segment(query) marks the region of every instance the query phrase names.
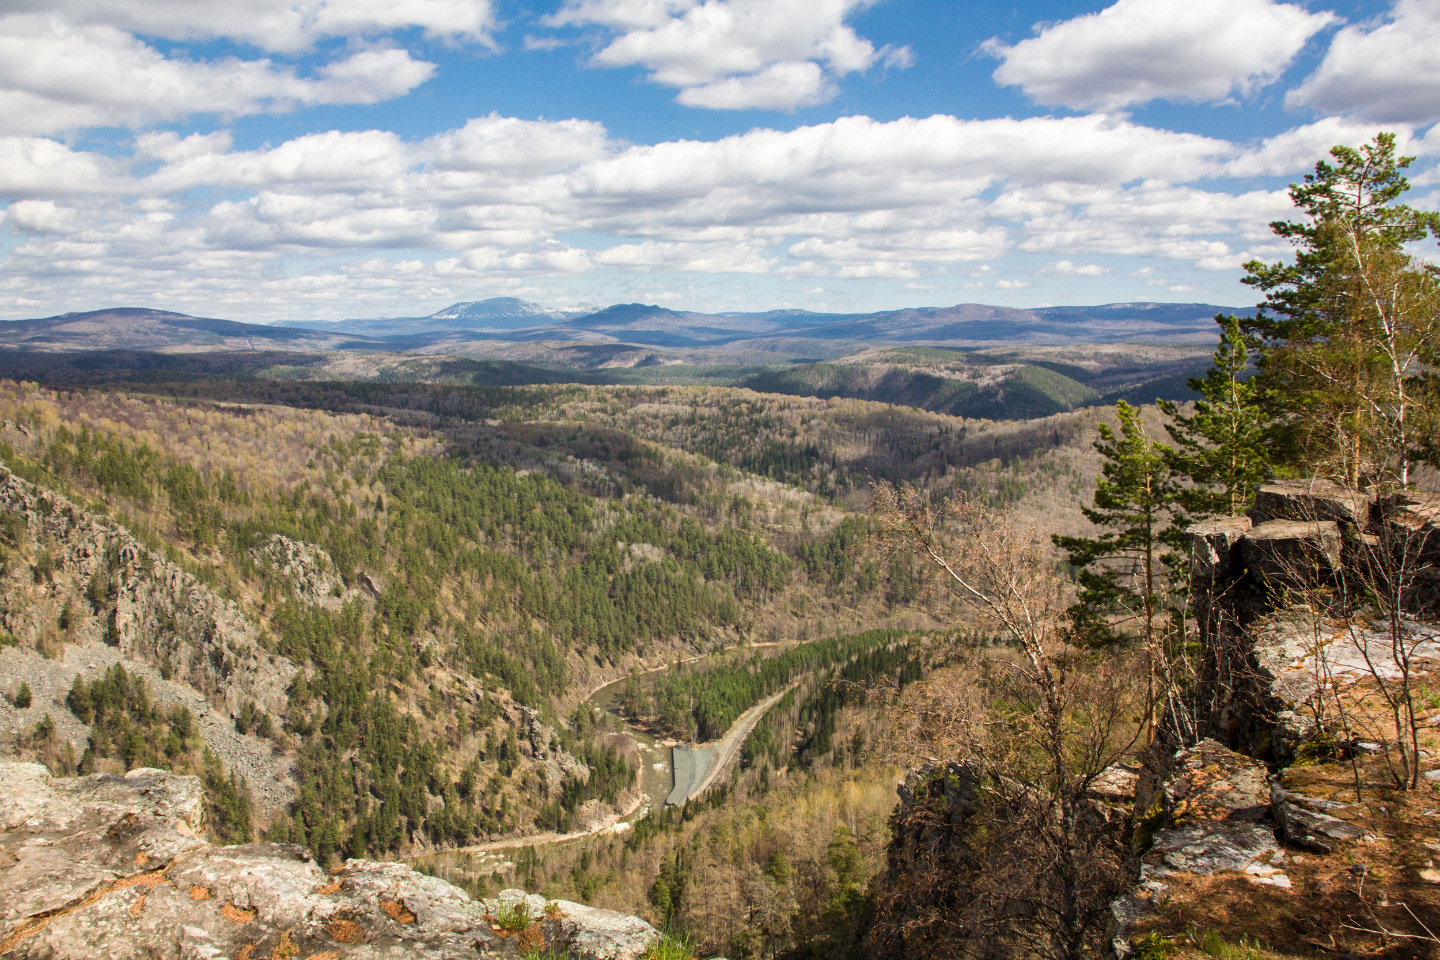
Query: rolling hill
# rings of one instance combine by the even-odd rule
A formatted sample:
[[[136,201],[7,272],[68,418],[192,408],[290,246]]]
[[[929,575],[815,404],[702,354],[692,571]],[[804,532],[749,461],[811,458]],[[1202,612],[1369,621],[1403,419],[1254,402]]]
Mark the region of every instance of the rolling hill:
[[[184,314],[144,308],[115,308],[35,319],[0,322],[0,348],[40,352],[123,350],[165,353],[268,350],[317,351],[383,348],[383,342],[342,332],[326,332],[189,316]]]
[[[554,310],[511,297],[488,300],[458,303],[425,317],[320,322],[299,320],[282,323],[285,328],[389,338],[406,338],[402,346],[410,349],[469,340],[544,341],[613,341],[676,349],[721,348],[780,338],[804,341],[905,342],[972,344],[1003,342],[1036,343],[1102,343],[1141,340],[1164,342],[1208,342],[1214,339],[1214,314],[1232,312],[1248,316],[1254,310],[1205,304],[1126,303],[1025,309],[976,304],[937,308],[919,308],[863,314],[826,314],[795,310],[709,314],[640,303],[617,304],[585,313]]]

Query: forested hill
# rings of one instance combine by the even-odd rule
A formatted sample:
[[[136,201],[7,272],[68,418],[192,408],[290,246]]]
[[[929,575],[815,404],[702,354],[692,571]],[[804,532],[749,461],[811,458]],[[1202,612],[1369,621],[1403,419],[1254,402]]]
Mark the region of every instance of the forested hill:
[[[666,348],[733,348],[746,343],[841,341],[858,344],[1022,342],[1026,343],[1209,342],[1214,340],[1212,318],[1219,313],[1253,314],[1253,309],[1201,304],[1132,303],[1024,309],[977,304],[906,309],[864,314],[823,314],[786,310],[752,313],[710,314],[643,304],[619,304],[588,312],[553,310],[507,297],[492,301],[456,304],[425,317],[330,322],[297,318],[271,325],[202,318],[147,308],[115,308],[0,323],[0,347],[45,352],[100,350],[190,351],[240,350],[407,351],[472,341],[606,341]]]
[[[252,620],[270,653],[299,668],[282,707],[246,702],[232,720],[242,736],[267,741],[294,769],[293,809],[253,812],[270,837],[305,843],[319,856],[393,853],[416,844],[458,844],[540,829],[567,829],[601,806],[624,809],[636,762],[577,702],[596,683],[654,663],[755,639],[792,641],[816,630],[883,621],[914,596],[909,572],[869,562],[831,537],[838,513],[798,489],[765,504],[744,475],[632,438],[612,473],[607,460],[562,458],[543,471],[510,464],[519,434],[470,435],[470,455],[455,440],[371,415],[182,401],[0,384],[0,462],[40,490],[61,493],[132,532]],[[67,710],[96,731],[65,750],[54,727],[33,734],[31,749],[67,772],[154,763],[213,773],[232,805],[248,791],[240,770],[217,767],[203,729],[168,708],[131,714],[109,707],[131,697],[136,671],[169,669],[140,645],[116,651],[130,666],[122,673],[75,674],[50,710]],[[119,586],[136,576],[124,560],[107,554],[93,573],[74,573],[53,542],[22,523],[0,543],[7,599],[0,617],[24,650],[45,653],[88,638],[121,645]],[[620,439],[565,431],[567,448],[594,456]],[[131,749],[137,739],[179,745],[168,756]],[[39,628],[47,612],[63,611],[59,635]],[[555,439],[531,432],[526,448],[541,452]],[[244,833],[248,817],[224,828]]]

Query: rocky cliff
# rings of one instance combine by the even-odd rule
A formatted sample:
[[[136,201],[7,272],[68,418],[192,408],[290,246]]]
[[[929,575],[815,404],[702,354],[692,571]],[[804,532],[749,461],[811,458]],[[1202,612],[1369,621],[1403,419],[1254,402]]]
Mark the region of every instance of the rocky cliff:
[[[580,960],[637,960],[659,935],[639,918],[513,891],[480,902],[447,883],[399,864],[352,860],[327,873],[301,847],[263,843],[219,848],[204,841],[202,787],[197,779],[149,769],[76,778],[54,778],[40,765],[0,763],[0,955],[38,960],[161,958],[173,960],[337,958],[496,958],[554,949]]]
[[[234,720],[249,703],[279,724],[287,705],[287,687],[297,673],[296,664],[263,648],[258,627],[232,602],[221,597],[181,567],[153,551],[120,526],[65,497],[30,483],[0,466],[0,514],[10,518],[3,533],[12,551],[0,569],[0,626],[19,643],[0,650],[0,675],[9,688],[24,683],[33,691],[30,707],[20,708],[0,697],[0,729],[12,739],[48,716],[78,757],[85,748],[90,729],[66,708],[65,697],[76,676],[91,682],[115,664],[146,680],[149,691],[162,704],[186,707],[196,717],[201,737],[227,768],[246,778],[260,803],[269,808],[282,807],[294,794],[289,762],[276,754],[270,741],[237,732]]]
[[[1199,636],[1196,680],[1177,703],[1169,731],[1189,730],[1185,743],[1162,739],[1142,754],[1143,767],[1107,770],[1093,797],[1095,833],[1124,837],[1135,884],[1109,905],[1109,948],[1119,957],[1217,956],[1406,958],[1440,956],[1440,769],[1433,769],[1440,751],[1440,497],[1409,493],[1381,499],[1320,482],[1266,484],[1248,514],[1198,525],[1189,531],[1190,597]],[[959,929],[967,874],[1002,875],[1006,865],[974,862],[987,841],[976,830],[1004,830],[1011,820],[965,764],[936,764],[911,774],[902,785],[880,904],[898,917],[894,955],[928,956],[923,941],[902,942],[915,931]],[[994,955],[1022,955],[1017,937],[1001,935]],[[1374,590],[1387,582],[1396,590],[1389,614]],[[1270,952],[1227,953],[1228,945],[1258,944]],[[1009,915],[1026,923],[1027,904],[1017,902]]]
[[[1418,775],[1440,752],[1432,690],[1440,676],[1440,625],[1436,624],[1440,497],[1406,493],[1382,499],[1322,482],[1300,481],[1263,485],[1248,515],[1200,524],[1189,531],[1192,608],[1199,626],[1201,668],[1193,710],[1203,742],[1150,759],[1134,813],[1141,870],[1136,888],[1114,904],[1113,949],[1124,958],[1141,944],[1186,945],[1208,928],[1228,941],[1267,942],[1285,955],[1430,956],[1440,945],[1440,873],[1433,864],[1440,845],[1433,792],[1440,770]],[[1398,592],[1389,610],[1373,591],[1385,583]]]

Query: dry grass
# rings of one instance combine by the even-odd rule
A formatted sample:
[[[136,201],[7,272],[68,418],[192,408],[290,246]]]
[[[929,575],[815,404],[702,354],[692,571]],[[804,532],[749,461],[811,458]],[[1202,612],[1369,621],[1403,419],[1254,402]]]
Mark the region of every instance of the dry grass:
[[[365,931],[360,925],[352,920],[341,918],[328,921],[326,928],[327,934],[336,942],[348,944],[359,944],[365,941]]]
[[[403,902],[398,901],[382,900],[380,904],[382,910],[394,921],[400,924],[410,924],[416,922],[416,915],[405,906]]]

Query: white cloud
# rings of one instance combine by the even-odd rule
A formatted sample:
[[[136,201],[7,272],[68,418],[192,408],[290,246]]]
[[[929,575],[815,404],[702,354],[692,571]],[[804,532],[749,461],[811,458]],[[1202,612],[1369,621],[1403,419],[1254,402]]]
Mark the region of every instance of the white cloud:
[[[98,126],[136,127],[202,113],[230,116],[283,111],[314,104],[370,104],[405,94],[432,76],[435,65],[412,59],[405,50],[386,48],[367,49],[321,67],[315,77],[301,78],[292,67],[278,65],[267,59],[247,60],[231,57],[208,61],[172,59],[120,29],[104,25],[74,26],[47,15],[0,16],[0,134],[47,134]]]
[[[995,38],[984,44],[983,50],[1003,61],[993,74],[998,84],[1020,86],[1029,97],[1042,104],[1108,111],[1161,98],[1199,102],[1224,100],[1236,94],[1244,95],[1275,81],[1313,35],[1336,18],[1331,13],[1310,13],[1301,6],[1262,0],[1119,0],[1104,10],[1055,24],[1037,26],[1038,35],[1008,47]]]
[[[0,136],[0,196],[20,198],[35,197],[69,197],[94,193],[109,193],[134,188],[125,178],[123,165],[102,154],[77,151],[53,140],[34,137],[14,137]]]
[[[1006,290],[1024,289],[1031,285],[1029,281],[1001,279],[994,284],[997,289]]]
[[[1067,259],[1062,259],[1054,262],[1042,268],[1041,272],[1049,275],[1095,277],[1106,275],[1111,272],[1109,268],[1099,264],[1079,264]]]
[[[1325,113],[1353,115],[1370,122],[1424,124],[1440,119],[1440,5],[1432,0],[1397,0],[1389,15],[1377,22],[1346,26],[1334,36],[1323,62],[1301,87],[1287,94],[1288,106],[1307,106]]]
[[[524,120],[492,114],[414,142],[384,130],[312,133],[259,149],[237,149],[228,134],[144,133],[129,156],[109,156],[34,137],[0,137],[0,196],[14,198],[3,224],[13,239],[0,265],[0,303],[19,303],[61,283],[69,296],[161,302],[214,314],[234,302],[251,318],[288,316],[292,301],[340,316],[410,309],[407,298],[434,300],[482,282],[491,290],[541,277],[680,273],[791,278],[866,278],[922,282],[960,264],[970,277],[997,277],[989,263],[1016,249],[1045,255],[1055,276],[1095,276],[1105,269],[1086,257],[1113,254],[1171,259],[1222,270],[1273,242],[1267,223],[1292,211],[1284,191],[1225,192],[1231,167],[1258,149],[1097,116],[970,121],[944,116],[882,122],[859,116],[783,131],[761,129],[716,140],[627,145],[593,122]]]
[[[829,101],[838,91],[835,80],[875,65],[903,68],[914,62],[909,48],[876,48],[845,23],[846,17],[874,0],[570,0],[547,21],[556,26],[593,25],[606,30],[613,36],[592,58],[596,66],[639,66],[649,70],[650,81],[679,90],[677,100],[684,105],[718,109],[792,109]]]
[[[493,0],[6,0],[5,9],[12,13],[26,12],[49,15],[74,25],[116,28],[134,34],[180,40],[205,40],[227,38],[242,41],[272,52],[299,53],[325,37],[382,36],[401,29],[420,28],[431,36],[487,43],[494,23]]]
[[[1317,159],[1328,158],[1331,147],[1342,144],[1356,147],[1371,140],[1376,132],[1373,125],[1342,117],[1327,117],[1310,124],[1294,128],[1267,139],[1257,146],[1238,156],[1226,166],[1226,174],[1235,177],[1281,176],[1312,169]],[[1440,152],[1440,143],[1428,144],[1411,136],[1407,130],[1397,130],[1397,144],[1402,153],[1421,154]]]
[[[597,264],[649,271],[656,270],[674,270],[707,273],[767,273],[775,264],[775,260],[764,256],[760,247],[752,244],[698,243],[667,243],[648,240],[637,244],[620,244],[594,254],[591,259]]]

